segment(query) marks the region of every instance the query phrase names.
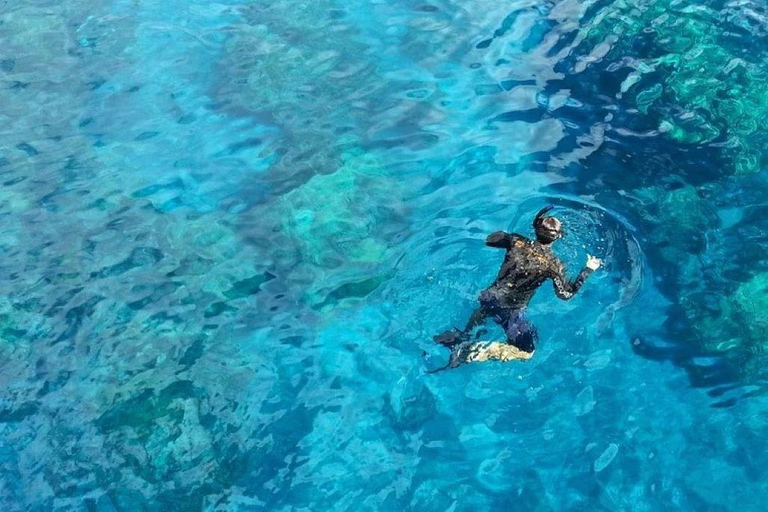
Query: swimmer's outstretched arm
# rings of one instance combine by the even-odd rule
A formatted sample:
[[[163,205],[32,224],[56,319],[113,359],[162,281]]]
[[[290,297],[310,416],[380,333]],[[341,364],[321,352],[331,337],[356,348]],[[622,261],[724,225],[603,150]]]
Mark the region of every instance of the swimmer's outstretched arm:
[[[564,265],[559,260],[555,262],[551,278],[552,278],[555,291],[557,297],[563,300],[570,300],[579,290],[590,275],[603,264],[600,260],[588,254],[587,264],[573,281],[569,281],[566,276]]]

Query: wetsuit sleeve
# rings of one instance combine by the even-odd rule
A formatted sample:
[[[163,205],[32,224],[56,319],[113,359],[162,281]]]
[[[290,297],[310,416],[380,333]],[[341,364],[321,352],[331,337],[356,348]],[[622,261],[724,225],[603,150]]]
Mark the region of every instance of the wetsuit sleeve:
[[[516,236],[515,234],[510,234],[503,231],[498,231],[490,234],[487,238],[485,242],[487,246],[491,247],[508,249],[511,248],[511,244]]]
[[[574,280],[569,282],[566,275],[564,266],[560,261],[556,261],[553,266],[551,278],[552,278],[555,292],[558,298],[565,300],[569,300],[576,294],[593,271],[585,266]]]

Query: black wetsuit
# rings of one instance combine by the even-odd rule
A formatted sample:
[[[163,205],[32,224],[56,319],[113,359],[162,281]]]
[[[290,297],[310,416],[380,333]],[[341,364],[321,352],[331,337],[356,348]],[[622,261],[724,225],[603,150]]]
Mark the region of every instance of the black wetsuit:
[[[491,317],[504,328],[508,343],[527,352],[533,352],[537,338],[536,329],[525,316],[523,312],[539,286],[550,278],[553,282],[556,295],[563,300],[568,300],[576,294],[592,271],[585,267],[573,282],[567,279],[564,265],[552,251],[550,244],[544,244],[517,234],[498,231],[488,236],[485,245],[506,250],[504,261],[494,283],[479,296],[480,306],[471,317],[464,331],[453,330],[436,337],[436,341],[452,348],[468,339],[469,332],[487,318]]]
[[[486,246],[506,249],[506,254],[501,268],[493,285],[486,290],[498,298],[501,306],[506,308],[519,309],[526,307],[539,286],[548,279],[552,279],[556,295],[563,300],[568,300],[576,294],[592,271],[585,266],[574,281],[569,282],[566,276],[565,266],[553,252],[550,245],[531,240],[519,234],[500,232],[493,233],[486,238]]]

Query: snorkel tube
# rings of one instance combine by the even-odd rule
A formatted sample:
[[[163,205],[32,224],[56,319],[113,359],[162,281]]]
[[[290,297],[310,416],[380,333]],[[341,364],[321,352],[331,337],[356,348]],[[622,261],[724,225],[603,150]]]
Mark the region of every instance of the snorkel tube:
[[[550,204],[540,210],[536,215],[533,221],[533,226],[535,230],[538,230],[542,224],[546,214],[553,209],[554,209],[554,205]]]

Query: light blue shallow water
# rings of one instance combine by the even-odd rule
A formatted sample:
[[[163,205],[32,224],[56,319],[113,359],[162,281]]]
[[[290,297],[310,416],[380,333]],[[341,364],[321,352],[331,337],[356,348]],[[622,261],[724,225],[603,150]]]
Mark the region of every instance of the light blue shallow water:
[[[6,510],[763,510],[768,495],[765,349],[768,321],[766,134],[766,8],[750,1],[430,1],[296,2],[89,0],[18,0],[0,11],[0,271],[0,502]],[[575,273],[589,251],[607,262],[572,302],[562,303],[545,286],[529,308],[542,340],[530,363],[470,365],[428,376],[448,355],[430,339],[441,330],[463,324],[500,264],[501,253],[482,244],[487,233],[503,228],[529,233],[532,213],[552,201],[569,233],[556,249]]]

